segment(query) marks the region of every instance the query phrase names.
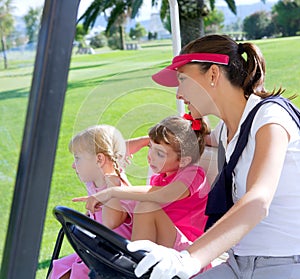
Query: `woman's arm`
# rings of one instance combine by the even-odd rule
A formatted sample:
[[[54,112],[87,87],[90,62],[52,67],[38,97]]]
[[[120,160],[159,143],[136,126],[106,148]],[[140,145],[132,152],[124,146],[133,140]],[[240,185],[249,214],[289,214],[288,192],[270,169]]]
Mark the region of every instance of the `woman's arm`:
[[[286,153],[289,137],[285,129],[281,126],[277,124],[269,124],[260,128],[256,135],[256,147],[252,163],[248,174],[246,194],[206,233],[198,239],[187,249],[193,258],[197,258],[200,262],[202,267],[205,266],[221,254],[236,244],[252,229],[264,218],[268,215],[268,210],[277,188]]]

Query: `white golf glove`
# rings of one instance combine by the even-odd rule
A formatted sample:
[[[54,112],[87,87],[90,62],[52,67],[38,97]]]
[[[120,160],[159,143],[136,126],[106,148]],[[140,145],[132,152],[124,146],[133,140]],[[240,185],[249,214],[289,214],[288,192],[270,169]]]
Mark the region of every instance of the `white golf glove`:
[[[196,274],[201,270],[201,265],[199,261],[191,257],[188,251],[184,250],[180,252],[173,249],[158,245],[148,240],[139,240],[131,242],[127,246],[127,250],[134,252],[139,250],[143,250],[149,253],[140,261],[135,270],[135,276],[140,277],[148,271],[152,266],[153,268],[149,279],[170,279],[177,275],[181,279],[187,279]]]

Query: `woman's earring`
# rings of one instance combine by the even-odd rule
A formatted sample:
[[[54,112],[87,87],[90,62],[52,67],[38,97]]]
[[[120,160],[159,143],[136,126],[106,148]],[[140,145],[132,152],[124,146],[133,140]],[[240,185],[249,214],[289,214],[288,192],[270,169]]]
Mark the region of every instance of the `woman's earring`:
[[[213,88],[214,86],[214,82],[211,82],[210,86],[211,85]]]

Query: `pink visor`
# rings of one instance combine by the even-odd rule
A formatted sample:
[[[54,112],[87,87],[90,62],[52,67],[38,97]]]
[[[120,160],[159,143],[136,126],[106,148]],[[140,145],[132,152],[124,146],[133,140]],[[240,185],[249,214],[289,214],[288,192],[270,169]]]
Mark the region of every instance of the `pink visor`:
[[[164,86],[171,87],[177,87],[179,84],[177,77],[177,70],[182,66],[188,63],[197,62],[205,62],[219,64],[224,65],[228,65],[229,61],[229,56],[224,54],[204,53],[190,53],[186,54],[182,54],[174,57],[171,64],[162,70],[152,76],[152,79],[157,83]]]

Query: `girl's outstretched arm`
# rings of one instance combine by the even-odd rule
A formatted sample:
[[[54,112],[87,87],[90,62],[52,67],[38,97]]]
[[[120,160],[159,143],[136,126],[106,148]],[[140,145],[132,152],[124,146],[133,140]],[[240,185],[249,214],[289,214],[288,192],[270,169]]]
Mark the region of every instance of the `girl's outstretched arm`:
[[[127,217],[127,213],[122,207],[120,203],[120,200],[116,199],[111,199],[106,202],[106,204],[102,203],[93,196],[85,196],[81,197],[77,197],[72,199],[73,202],[86,202],[86,207],[90,212],[94,213],[100,210],[102,210],[102,223],[106,226],[111,229],[114,229],[118,227],[122,224],[123,224]]]
[[[91,196],[87,197],[81,197],[72,199],[75,202],[86,202],[86,208],[93,213],[97,211],[100,206],[104,205],[112,199],[125,200],[148,201],[155,202],[160,204],[164,204],[178,200],[188,196],[190,192],[187,187],[182,181],[176,181],[163,187],[153,186],[139,186],[117,187],[112,187],[101,191]]]
[[[115,188],[111,189],[110,197],[119,199],[124,200],[128,200],[145,201],[154,202],[162,204],[170,203],[188,196],[190,192],[187,185],[180,181],[175,181],[163,187],[157,186],[134,186],[119,188]]]
[[[109,199],[104,203],[100,202],[92,196],[80,197],[71,199],[74,202],[86,202],[86,204],[93,204],[93,206],[86,206],[87,210],[91,208],[90,212],[94,213],[102,209],[102,223],[110,229],[114,229],[118,227],[125,222],[128,214],[124,208],[123,208],[119,199]],[[105,178],[107,186],[107,189],[116,187],[117,188],[121,187],[120,177],[116,175],[106,175]],[[127,181],[127,177],[124,173],[121,178]]]
[[[133,154],[134,154],[144,147],[146,147],[149,143],[149,138],[148,136],[144,136],[142,137],[134,138],[126,140],[126,143],[127,155],[130,156]]]

